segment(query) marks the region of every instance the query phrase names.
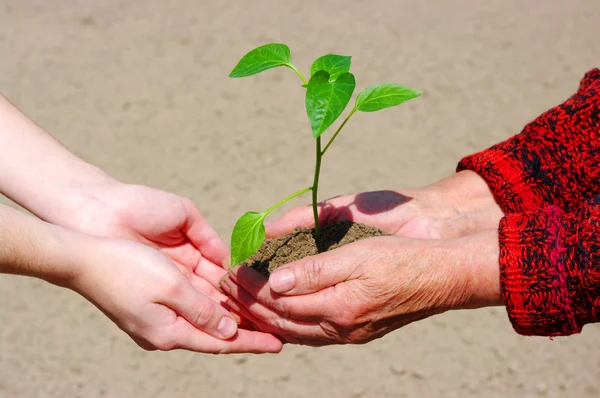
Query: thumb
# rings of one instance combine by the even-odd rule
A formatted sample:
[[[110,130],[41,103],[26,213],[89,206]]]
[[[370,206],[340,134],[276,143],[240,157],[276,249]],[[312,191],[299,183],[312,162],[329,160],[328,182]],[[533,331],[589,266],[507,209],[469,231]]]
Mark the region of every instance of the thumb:
[[[167,303],[171,308],[182,316],[191,324],[198,329],[220,339],[228,339],[234,336],[237,331],[237,323],[229,312],[216,302],[195,289],[191,283],[186,281],[177,289],[175,289],[176,294],[171,294]]]
[[[350,279],[359,266],[356,254],[348,253],[347,248],[341,248],[327,252],[299,260],[279,268],[270,275],[269,282],[271,290],[279,294],[288,295],[298,295],[314,293]]]

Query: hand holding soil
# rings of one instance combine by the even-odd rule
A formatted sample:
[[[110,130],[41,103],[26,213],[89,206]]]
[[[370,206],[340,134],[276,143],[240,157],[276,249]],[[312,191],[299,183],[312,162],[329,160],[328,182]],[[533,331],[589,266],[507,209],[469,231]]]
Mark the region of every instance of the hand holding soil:
[[[501,304],[498,264],[497,234],[494,230],[457,239],[411,239],[394,236],[385,236],[366,239],[280,267],[267,278],[249,267],[239,266],[233,269],[221,283],[221,288],[233,298],[227,304],[241,313],[261,330],[278,335],[289,342],[313,346],[332,344],[356,344],[365,343],[415,321],[453,309],[475,308]]]
[[[355,105],[323,148],[321,141],[322,135],[342,113],[351,99],[356,83],[350,71],[351,57],[331,54],[319,58],[313,63],[308,81],[292,62],[290,50],[286,45],[274,43],[256,48],[245,55],[231,73],[230,77],[245,77],[276,67],[287,67],[297,73],[306,89],[305,104],[316,145],[316,164],[312,185],[289,196],[263,212],[247,212],[237,221],[232,233],[231,265],[238,266],[220,282],[221,289],[233,297],[230,306],[261,330],[279,335],[289,341],[312,345],[339,343],[362,343],[378,337],[414,320],[455,307],[460,308],[478,302],[470,290],[461,288],[470,278],[469,265],[456,277],[448,278],[456,269],[461,251],[452,250],[457,243],[448,239],[495,228],[502,214],[485,182],[474,173],[466,171],[426,188],[410,192],[380,191],[334,198],[323,203],[317,201],[322,158],[355,112],[373,112],[392,107],[419,96],[420,92],[398,85],[386,83],[369,87],[358,94]],[[310,190],[313,206],[294,209],[266,229],[263,222],[275,208]],[[498,297],[498,267],[493,255],[488,255],[486,263],[493,297]],[[454,258],[442,267],[430,267],[451,252]],[[266,278],[274,271],[269,287]],[[494,252],[493,241],[486,252]],[[268,234],[275,239],[263,241]],[[422,239],[410,240],[399,236]]]
[[[222,282],[221,289],[232,296],[229,304],[262,330],[282,336],[286,341],[309,345],[361,343],[374,339],[409,323],[447,310],[500,304],[496,227],[503,214],[486,184],[477,174],[470,171],[462,171],[424,188],[404,191],[379,191],[336,197],[319,204],[319,218],[325,234],[333,235],[321,240],[320,248],[309,229],[315,225],[311,206],[296,207],[266,226],[267,236],[271,237],[256,254],[242,264],[251,267],[235,267]],[[387,234],[393,236],[368,238]]]
[[[328,344],[364,343],[416,320],[449,310],[505,304],[513,326],[519,334],[557,336],[579,333],[586,324],[598,322],[598,218],[600,213],[597,112],[599,108],[600,69],[592,69],[582,80],[577,95],[542,115],[525,127],[522,133],[485,151],[463,158],[458,167],[461,172],[423,189],[404,193],[384,191],[335,198],[315,207],[315,232],[292,228],[297,225],[311,226],[307,208],[294,209],[268,228],[271,235],[288,234],[269,241],[241,267],[236,267],[221,282],[221,289],[232,296],[231,306],[262,330],[280,335],[287,341],[316,346]],[[331,231],[346,230],[352,239],[340,234],[332,245],[318,237],[318,224],[332,221]],[[362,234],[357,241],[350,232],[359,227],[355,220],[379,227],[371,235],[392,234],[371,238]],[[299,243],[302,236],[306,257],[279,267]],[[268,279],[254,270],[270,274]]]

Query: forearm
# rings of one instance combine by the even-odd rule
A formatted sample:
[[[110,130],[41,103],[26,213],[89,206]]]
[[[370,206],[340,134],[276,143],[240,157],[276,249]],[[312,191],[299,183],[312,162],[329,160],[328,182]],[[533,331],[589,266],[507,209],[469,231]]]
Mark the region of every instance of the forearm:
[[[61,224],[65,214],[75,209],[87,200],[84,187],[92,187],[115,181],[98,168],[87,163],[73,154],[46,132],[23,114],[4,97],[0,93],[0,166],[0,192],[39,217],[50,222]]]
[[[36,277],[63,286],[74,277],[77,270],[73,253],[75,252],[74,247],[79,247],[86,240],[77,238],[80,234],[75,233],[39,220],[31,216],[0,204],[0,273],[5,273]]]

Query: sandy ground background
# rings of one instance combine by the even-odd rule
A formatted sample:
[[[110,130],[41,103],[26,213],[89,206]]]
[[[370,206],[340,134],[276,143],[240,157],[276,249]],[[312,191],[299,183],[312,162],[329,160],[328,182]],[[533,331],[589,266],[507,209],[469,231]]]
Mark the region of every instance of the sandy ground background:
[[[360,89],[377,82],[392,81],[423,90],[426,95],[392,111],[357,117],[332,149],[324,165],[322,197],[365,190],[422,186],[451,173],[461,156],[477,151],[520,131],[525,123],[573,93],[585,71],[600,64],[600,0],[558,1],[478,0],[462,1],[249,1],[1,0],[0,5],[0,90],[76,153],[124,181],[146,184],[191,197],[225,238],[239,215],[248,209],[261,209],[310,182],[313,164],[312,142],[304,111],[302,90],[290,70],[277,70],[246,80],[227,79],[227,74],[247,49],[273,41],[289,43],[297,65],[306,71],[316,57],[329,52],[353,55],[353,69]],[[210,356],[184,352],[145,353],[98,311],[78,295],[32,279],[0,275],[0,397],[437,397],[600,397],[600,327],[588,325],[581,335],[563,339],[526,338],[515,335],[502,308],[445,314],[408,327],[366,346],[313,349],[288,346],[280,356]]]

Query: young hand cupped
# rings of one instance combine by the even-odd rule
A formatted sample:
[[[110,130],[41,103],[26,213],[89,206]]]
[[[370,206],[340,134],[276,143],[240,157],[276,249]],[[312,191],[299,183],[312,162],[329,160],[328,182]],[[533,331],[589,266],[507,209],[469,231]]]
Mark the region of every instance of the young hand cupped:
[[[122,240],[94,238],[81,234],[79,246],[86,249],[74,254],[77,267],[73,267],[73,276],[61,284],[79,293],[98,307],[139,345],[146,350],[167,350],[182,349],[205,353],[252,353],[279,352],[282,343],[275,337],[266,333],[238,328],[235,319],[221,304],[225,297],[216,290],[197,288],[171,259],[158,251],[138,243]]]

